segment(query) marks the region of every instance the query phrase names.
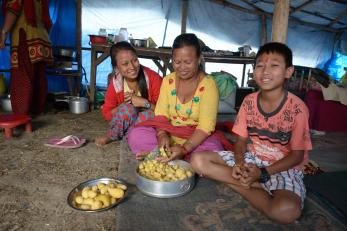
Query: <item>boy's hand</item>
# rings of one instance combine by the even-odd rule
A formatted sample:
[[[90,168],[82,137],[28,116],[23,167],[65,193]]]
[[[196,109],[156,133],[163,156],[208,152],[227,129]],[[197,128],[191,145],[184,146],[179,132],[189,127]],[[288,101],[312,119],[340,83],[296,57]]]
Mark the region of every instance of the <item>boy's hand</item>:
[[[239,165],[237,164],[233,166],[232,171],[232,177],[235,179],[240,180],[242,176],[242,167]]]
[[[245,164],[244,165],[244,169],[242,172],[242,176],[240,180],[240,181],[242,184],[250,186],[253,182],[257,182],[259,180],[260,176],[261,173],[259,168],[254,164],[251,164],[247,163]]]

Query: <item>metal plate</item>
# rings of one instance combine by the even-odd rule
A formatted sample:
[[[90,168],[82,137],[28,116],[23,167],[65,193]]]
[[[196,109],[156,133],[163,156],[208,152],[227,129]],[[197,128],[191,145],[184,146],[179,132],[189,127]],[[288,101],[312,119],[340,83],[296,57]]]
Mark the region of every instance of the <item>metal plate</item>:
[[[99,179],[95,179],[89,180],[80,184],[73,188],[71,192],[69,194],[67,200],[67,204],[74,209],[85,212],[99,212],[108,210],[114,207],[120,203],[126,198],[128,190],[125,190],[124,195],[121,199],[117,200],[116,203],[112,204],[111,205],[107,207],[94,210],[85,210],[77,207],[75,201],[76,196],[82,195],[81,194],[82,189],[88,186],[92,186],[96,185],[100,183],[108,184],[110,183],[123,184],[127,186],[128,188],[128,186],[124,181],[116,179],[108,178],[97,178]]]

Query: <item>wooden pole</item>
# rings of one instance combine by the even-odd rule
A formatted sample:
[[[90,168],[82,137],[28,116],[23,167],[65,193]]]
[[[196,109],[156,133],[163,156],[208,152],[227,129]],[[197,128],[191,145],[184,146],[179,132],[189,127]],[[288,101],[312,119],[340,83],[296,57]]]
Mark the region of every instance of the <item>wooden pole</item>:
[[[78,64],[78,73],[82,73],[82,61],[81,46],[82,32],[81,25],[82,27],[81,18],[81,10],[82,12],[81,0],[76,0],[76,56]],[[78,76],[75,80],[76,87],[75,85],[75,95],[78,95],[80,89],[79,89],[81,84],[80,82],[82,81]]]
[[[188,0],[182,0],[182,12],[181,27],[181,34],[186,33],[186,24],[187,20],[188,4]]]
[[[290,7],[290,0],[275,0],[274,10],[272,24],[272,36],[271,41],[276,42],[286,43],[287,32],[288,28],[288,22]]]
[[[264,45],[267,41],[267,28],[266,15],[262,15],[261,17],[262,21],[262,39],[261,44]]]

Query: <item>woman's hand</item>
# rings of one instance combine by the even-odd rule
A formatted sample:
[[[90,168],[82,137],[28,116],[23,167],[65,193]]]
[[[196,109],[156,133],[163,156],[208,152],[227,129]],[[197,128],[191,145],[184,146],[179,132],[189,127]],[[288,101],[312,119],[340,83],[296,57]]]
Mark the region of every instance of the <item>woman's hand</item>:
[[[165,133],[160,134],[157,138],[158,140],[158,144],[159,148],[163,147],[166,151],[168,151],[170,147],[170,137]]]
[[[162,157],[158,158],[158,161],[163,162],[168,162],[173,160],[182,159],[183,159],[185,151],[183,147],[180,145],[176,145],[172,147],[170,147],[168,148],[168,152],[170,152],[170,157]]]

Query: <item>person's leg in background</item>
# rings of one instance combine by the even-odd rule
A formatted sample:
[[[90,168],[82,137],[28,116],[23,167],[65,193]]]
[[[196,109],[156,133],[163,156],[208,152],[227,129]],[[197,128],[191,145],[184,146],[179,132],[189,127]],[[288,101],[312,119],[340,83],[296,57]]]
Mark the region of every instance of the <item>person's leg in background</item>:
[[[31,107],[31,111],[33,115],[38,115],[44,113],[45,109],[46,100],[47,94],[47,89],[46,68],[46,63],[44,62],[39,62],[34,64],[33,63],[34,71],[34,75],[32,80],[33,86],[33,90]]]
[[[26,41],[26,35],[24,30],[20,30],[19,42],[18,51],[18,67],[14,68],[11,68],[10,89],[11,101],[12,109],[15,114],[21,114],[30,115],[30,108],[32,100],[32,90],[33,92],[32,82],[33,68],[29,57],[27,44]]]

